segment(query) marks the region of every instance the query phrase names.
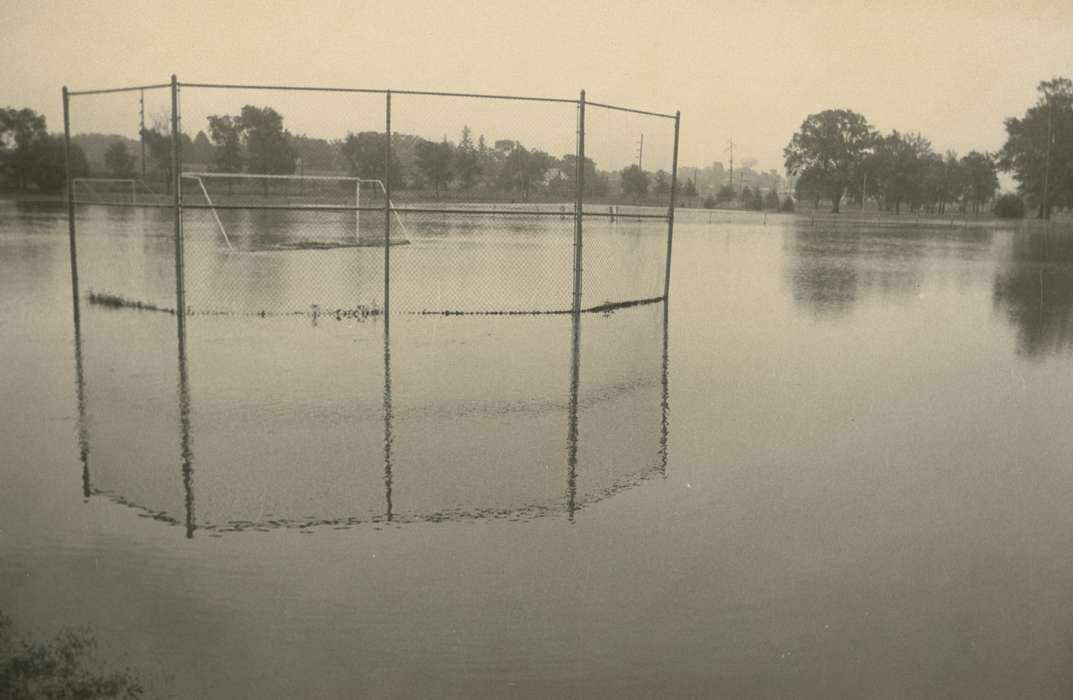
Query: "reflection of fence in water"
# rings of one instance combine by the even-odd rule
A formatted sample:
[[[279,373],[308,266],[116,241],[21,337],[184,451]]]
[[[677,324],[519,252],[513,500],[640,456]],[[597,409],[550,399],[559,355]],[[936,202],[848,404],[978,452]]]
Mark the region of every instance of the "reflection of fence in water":
[[[143,322],[128,324],[129,314],[92,310],[94,333],[84,337],[78,358],[92,364],[134,365],[137,382],[95,374],[78,388],[85,397],[85,479],[90,493],[104,494],[162,520],[209,532],[323,525],[343,527],[365,522],[414,522],[490,518],[526,519],[543,515],[569,514],[661,472],[665,464],[666,414],[665,338],[660,340],[663,306],[633,309],[604,318],[584,316],[578,332],[568,316],[499,321],[478,352],[467,352],[477,319],[454,319],[430,337],[426,321],[393,322],[390,336],[377,324],[317,327],[317,332],[290,334],[286,349],[265,352],[261,342],[278,334],[280,320],[263,322],[207,320],[220,326],[193,345],[176,374],[170,329]],[[135,330],[123,343],[140,361],[115,360],[116,334],[126,325]],[[561,440],[568,423],[574,444]],[[157,315],[158,324],[170,325],[170,317]]]
[[[412,93],[397,102],[395,122],[420,133],[451,114],[489,136],[489,147],[516,170],[443,194],[421,178],[383,168],[379,173],[332,171],[308,178],[214,177],[209,163],[183,160],[197,124],[208,115],[235,112],[241,104],[279,104],[295,115],[312,91],[296,92],[177,84],[64,95],[66,144],[71,144],[71,99],[78,100],[77,123],[136,143],[141,123],[122,123],[132,95],[171,112],[150,126],[160,138],[137,163],[135,175],[67,183],[86,492],[108,492],[159,517],[207,529],[237,520],[264,525],[359,519],[411,520],[493,516],[516,517],[573,510],[643,476],[660,441],[651,421],[624,436],[615,426],[642,422],[661,401],[654,381],[611,377],[623,358],[594,359],[591,377],[570,360],[582,327],[610,348],[619,337],[601,330],[665,307],[624,310],[607,319],[579,311],[608,302],[664,300],[673,209],[621,208],[617,219],[590,201],[607,194],[584,150],[584,100],[507,100],[501,97]],[[381,91],[333,91],[349,108],[324,113],[348,116],[344,128],[380,136],[384,164],[415,157],[415,139],[390,128],[391,96]],[[493,131],[503,105],[527,111],[540,103],[559,116],[550,142],[541,142],[544,127],[514,119],[528,147]],[[399,312],[565,313],[516,319],[399,317]],[[537,180],[519,163],[563,155],[552,179]],[[622,371],[648,376],[659,364],[641,360]],[[612,138],[599,147],[605,170],[613,161]],[[390,344],[386,342],[389,304],[397,314]],[[79,303],[90,290],[110,306]],[[613,408],[619,416],[601,426],[600,411]],[[571,424],[569,446],[562,445],[562,426]],[[678,119],[648,114],[668,128]],[[600,459],[601,469],[586,472],[587,461]],[[178,112],[180,87],[186,97],[182,118]],[[178,372],[172,340],[178,335]]]

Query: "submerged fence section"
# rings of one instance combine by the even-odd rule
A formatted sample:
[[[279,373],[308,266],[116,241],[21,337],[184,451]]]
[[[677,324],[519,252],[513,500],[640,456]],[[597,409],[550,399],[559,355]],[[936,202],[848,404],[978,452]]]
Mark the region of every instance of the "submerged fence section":
[[[181,83],[174,78],[168,83],[106,90],[64,91],[74,294],[108,303],[194,315],[224,315],[564,313],[601,310],[666,298],[676,187],[678,116],[590,102],[583,93],[567,99],[431,92]]]

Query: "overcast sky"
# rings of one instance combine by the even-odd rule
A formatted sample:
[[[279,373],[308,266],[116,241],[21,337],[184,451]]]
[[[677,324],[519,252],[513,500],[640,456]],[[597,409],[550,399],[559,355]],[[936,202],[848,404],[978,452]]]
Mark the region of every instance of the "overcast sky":
[[[60,86],[81,89],[166,81],[172,72],[188,82],[274,83],[487,92],[573,98],[584,87],[589,99],[666,112],[682,111],[681,165],[702,165],[725,159],[728,139],[735,139],[735,160],[756,159],[760,167],[782,169],[782,149],[807,113],[843,106],[862,113],[880,130],[921,131],[939,151],[995,150],[1004,142],[1003,118],[1021,114],[1034,100],[1037,82],[1058,75],[1073,77],[1073,2],[905,2],[890,0],[878,8],[869,2],[662,2],[636,5],[626,2],[499,2],[495,3],[353,2],[59,2],[8,0],[0,14],[0,105],[28,106],[44,113],[53,131],[62,128]],[[571,150],[573,118],[561,111],[513,108],[458,116],[492,138],[527,137],[550,149]],[[291,101],[283,111],[290,130],[334,138],[350,127],[328,103]],[[615,151],[598,163],[629,159],[641,132],[653,154],[653,168],[664,163],[666,124],[613,122]],[[397,130],[456,132],[436,107],[415,103],[396,120]],[[202,123],[204,114],[231,107],[208,99],[200,109],[193,96],[184,95],[184,118]],[[594,150],[600,148],[599,122],[590,125]],[[370,103],[368,119],[380,118],[382,103]],[[165,94],[150,112],[166,109]]]

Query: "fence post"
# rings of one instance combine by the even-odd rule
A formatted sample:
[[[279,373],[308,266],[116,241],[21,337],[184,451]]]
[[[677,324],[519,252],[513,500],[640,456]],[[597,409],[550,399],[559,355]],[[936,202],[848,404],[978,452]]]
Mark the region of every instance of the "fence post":
[[[69,242],[73,307],[73,313],[76,335],[80,334],[80,300],[78,276],[75,213],[73,185],[73,177],[70,150],[70,133],[69,100],[68,88],[64,85],[62,92],[64,128],[64,144],[66,197],[68,216]]]
[[[584,185],[585,143],[585,91],[581,90],[578,105],[578,120],[577,143],[576,174],[575,230],[574,243],[574,268],[572,312],[579,315],[581,308],[582,282],[582,263]]]
[[[676,199],[676,183],[678,156],[680,117],[680,111],[676,111],[674,123],[674,135],[672,165],[670,202],[668,212],[668,224],[665,273],[664,301],[666,305],[669,296],[672,246]]]
[[[183,229],[182,214],[181,175],[182,162],[181,155],[181,139],[179,129],[179,118],[178,85],[176,75],[172,74],[171,79],[171,134],[172,176],[174,219],[175,270],[176,278],[176,311],[180,348],[180,353],[185,354],[185,319],[186,311],[185,298]]]
[[[385,214],[384,247],[384,307],[383,311],[386,324],[390,308],[390,235],[392,210],[391,201],[391,179],[390,174],[391,152],[391,91],[387,90],[386,96],[385,160],[384,181],[385,202],[384,206]]]

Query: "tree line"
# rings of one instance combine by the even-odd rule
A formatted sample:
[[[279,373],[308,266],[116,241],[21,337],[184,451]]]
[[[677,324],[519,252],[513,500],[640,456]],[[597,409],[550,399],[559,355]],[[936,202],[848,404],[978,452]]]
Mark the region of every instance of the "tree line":
[[[341,173],[366,179],[382,179],[389,172],[394,188],[429,191],[437,200],[446,194],[468,198],[507,196],[519,201],[568,198],[576,191],[578,166],[576,154],[556,156],[513,139],[501,139],[489,144],[483,134],[475,138],[468,126],[463,126],[456,143],[445,136],[438,142],[409,134],[393,133],[391,163],[387,164],[384,133],[375,131],[350,132],[341,140],[328,140],[290,133],[284,126],[284,117],[273,108],[247,105],[236,115],[212,115],[207,118],[207,132],[201,132],[183,148],[213,171],[224,173],[283,174]],[[651,172],[632,165],[617,171],[602,171],[591,158],[584,159],[584,194],[596,198],[625,199],[639,204],[668,198],[672,176],[663,170]],[[171,166],[170,137],[160,125],[141,132],[157,170],[167,173]],[[692,183],[682,183],[678,191],[688,193]]]
[[[22,191],[34,189],[44,192],[56,192],[63,188],[66,175],[63,137],[48,134],[45,117],[28,108],[18,109],[10,108],[0,108],[0,178],[12,188]],[[71,150],[72,175],[78,176],[85,175],[89,170],[85,153],[75,145]]]
[[[914,211],[943,214],[951,204],[978,212],[994,195],[998,189],[995,158],[990,154],[973,151],[960,159],[954,151],[941,155],[934,151],[929,140],[919,133],[902,133],[896,130],[884,135],[872,127],[864,116],[850,110],[837,109],[809,115],[784,150],[785,164],[788,174],[796,176],[795,193],[799,200],[811,201],[817,207],[821,199],[830,201],[833,212],[838,212],[843,198],[848,196],[861,205],[867,198],[873,198],[881,209],[899,213],[904,204]]]
[[[1067,78],[1055,78],[1038,84],[1038,99],[1022,117],[1005,119],[1006,143],[996,154],[973,151],[960,158],[950,150],[940,156],[922,134],[893,132],[883,135],[871,126],[863,115],[845,109],[827,110],[807,116],[784,150],[786,172],[796,177],[795,195],[818,206],[821,199],[831,202],[832,212],[838,212],[843,198],[848,197],[860,204],[871,197],[880,208],[899,212],[903,204],[914,211],[942,214],[952,205],[978,214],[990,201],[994,201],[996,214],[1022,216],[1026,204],[1035,209],[1037,218],[1048,219],[1055,208],[1073,207],[1073,83]],[[995,198],[998,188],[997,170],[1009,173],[1018,184],[1018,194]]]

